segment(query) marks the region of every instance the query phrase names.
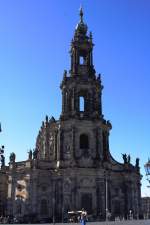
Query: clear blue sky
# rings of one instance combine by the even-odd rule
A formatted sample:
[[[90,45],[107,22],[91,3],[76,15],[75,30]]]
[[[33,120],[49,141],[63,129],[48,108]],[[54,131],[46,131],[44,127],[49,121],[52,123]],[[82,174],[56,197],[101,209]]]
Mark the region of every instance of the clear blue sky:
[[[23,160],[27,159],[27,152],[29,148],[34,148],[37,134],[42,122],[45,118],[46,114],[58,118],[61,111],[61,93],[59,87],[64,69],[69,70],[70,64],[69,50],[75,27],[79,20],[78,11],[81,3],[84,9],[84,19],[93,35],[95,45],[94,52],[94,62],[97,73],[101,73],[104,87],[103,94],[103,115],[112,122],[113,128],[110,135],[110,149],[114,158],[122,163],[122,158],[121,153],[131,154],[131,160],[134,165],[136,157],[140,157],[141,174],[145,174],[143,166],[150,155],[150,96],[150,5],[150,0],[76,0],[72,1],[64,0],[1,0],[0,3],[0,119],[3,131],[0,135],[0,144],[5,144],[7,163],[10,152],[14,151],[17,155],[17,161]],[[142,180],[142,194],[150,195],[150,190],[146,189],[145,175]]]

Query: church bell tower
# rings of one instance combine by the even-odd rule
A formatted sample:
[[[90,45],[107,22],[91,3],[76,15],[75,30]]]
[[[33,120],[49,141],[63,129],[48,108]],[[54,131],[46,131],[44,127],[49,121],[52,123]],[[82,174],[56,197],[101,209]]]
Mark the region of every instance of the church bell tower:
[[[93,63],[93,45],[92,33],[87,34],[88,27],[83,20],[83,12],[81,7],[80,12],[80,20],[75,29],[74,37],[71,42],[70,57],[71,55],[71,68],[68,74],[65,69],[62,82],[60,86],[62,93],[62,112],[60,117],[60,121],[62,132],[63,139],[62,137],[63,142],[61,146],[60,153],[63,160],[70,160],[72,165],[84,166],[91,167],[95,165],[95,161],[99,162],[107,158],[109,150],[108,141],[109,131],[111,128],[111,124],[103,119],[101,98],[103,86],[102,87],[100,74],[96,75]],[[68,133],[70,128],[70,134]]]
[[[63,80],[61,85],[62,93],[62,110],[61,119],[65,120],[70,118],[87,119],[91,119],[102,118],[101,99],[101,92],[103,87],[101,84],[100,75],[96,76],[94,67],[93,62],[93,46],[94,46],[92,38],[92,32],[87,36],[87,26],[83,20],[83,12],[81,8],[80,13],[80,21],[76,27],[74,36],[71,43],[71,48],[70,52],[71,58],[71,68],[68,75],[66,70],[64,74]]]

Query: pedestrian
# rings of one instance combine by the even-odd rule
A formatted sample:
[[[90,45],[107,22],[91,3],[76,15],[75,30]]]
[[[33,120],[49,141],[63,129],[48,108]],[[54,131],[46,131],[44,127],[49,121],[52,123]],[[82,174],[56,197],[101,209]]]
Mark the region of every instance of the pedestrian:
[[[80,220],[81,225],[86,225],[87,219],[87,213],[83,208],[82,210]]]

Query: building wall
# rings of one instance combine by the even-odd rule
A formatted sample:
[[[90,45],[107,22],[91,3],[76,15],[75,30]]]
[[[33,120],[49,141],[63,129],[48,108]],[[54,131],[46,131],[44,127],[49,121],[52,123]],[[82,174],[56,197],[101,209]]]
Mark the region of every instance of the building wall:
[[[142,210],[144,219],[150,219],[150,197],[142,197]]]
[[[106,215],[106,190],[107,192],[107,201],[108,209],[113,218],[118,216],[127,218],[131,209],[134,217],[134,218],[138,218],[139,214],[139,201],[138,201],[140,193],[137,193],[138,187],[136,186],[138,178],[135,176],[134,172],[127,175],[125,171],[118,173],[111,170],[106,174],[105,168],[81,168],[74,167],[50,169],[48,170],[44,168],[42,163],[42,168],[38,161],[34,160],[30,161],[30,168],[26,166],[29,165],[29,160],[23,169],[16,164],[9,175],[9,186],[8,188],[11,193],[8,203],[8,215],[12,214],[20,218],[24,218],[24,216],[30,217],[35,214],[36,219],[40,221],[45,218],[48,218],[52,221],[54,217],[56,221],[62,221],[68,217],[68,211],[76,210],[80,210],[84,207],[87,211],[89,216],[99,219],[105,219]],[[35,163],[37,167],[33,167]],[[107,183],[107,190],[106,187],[106,181]]]
[[[6,215],[7,201],[7,177],[6,172],[4,168],[1,168],[0,173],[0,216],[4,216]]]

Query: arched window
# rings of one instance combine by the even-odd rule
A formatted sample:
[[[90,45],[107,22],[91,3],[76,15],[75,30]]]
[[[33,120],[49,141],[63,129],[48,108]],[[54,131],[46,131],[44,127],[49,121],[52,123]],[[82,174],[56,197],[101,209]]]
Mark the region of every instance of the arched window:
[[[85,97],[81,96],[79,98],[79,110],[80,112],[84,112],[85,108],[85,103],[84,98]]]
[[[40,214],[43,215],[47,215],[48,213],[48,207],[47,200],[46,199],[42,199],[41,201],[40,210]]]
[[[88,136],[85,134],[81,134],[80,137],[80,149],[88,149],[89,147],[89,143]]]
[[[80,65],[83,65],[84,63],[84,57],[82,56],[79,57]]]

